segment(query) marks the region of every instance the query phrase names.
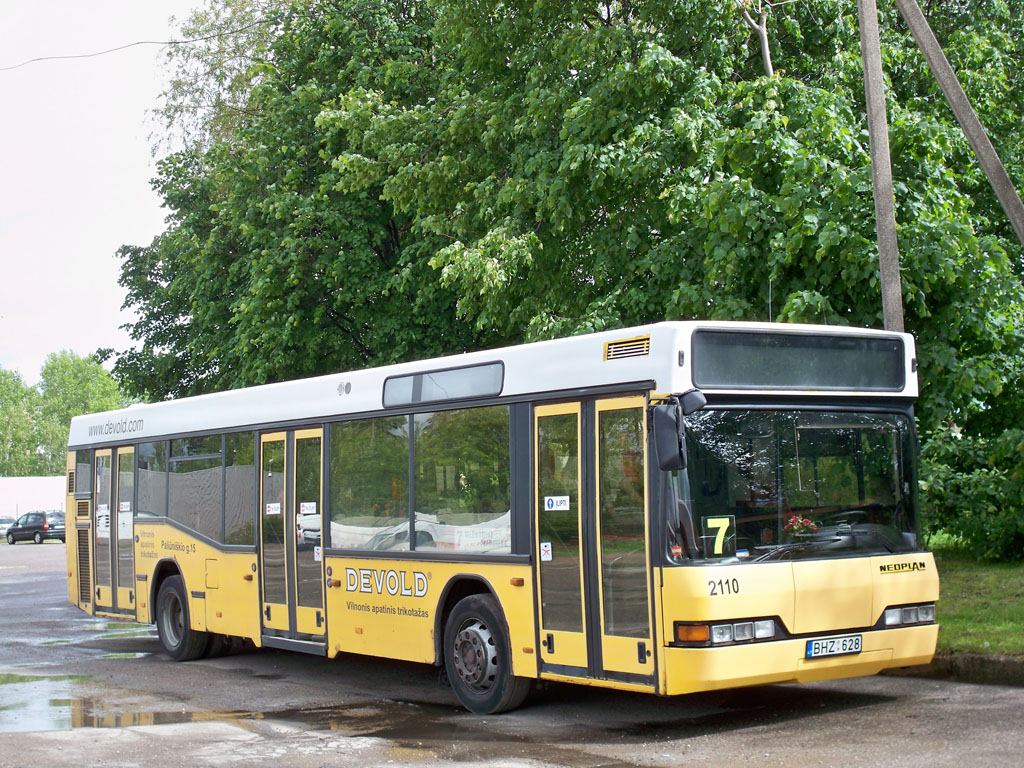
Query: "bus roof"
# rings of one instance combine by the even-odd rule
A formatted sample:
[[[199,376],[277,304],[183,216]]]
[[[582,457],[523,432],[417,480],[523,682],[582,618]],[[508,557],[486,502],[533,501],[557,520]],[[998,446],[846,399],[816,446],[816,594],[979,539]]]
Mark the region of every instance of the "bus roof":
[[[397,410],[426,409],[429,401],[451,403],[452,399],[405,399],[419,383],[416,374],[451,372],[446,378],[456,382],[464,369],[483,372],[481,396],[523,397],[555,392],[638,386],[664,395],[693,389],[693,338],[696,331],[714,331],[842,339],[887,339],[899,342],[904,374],[899,389],[874,390],[832,386],[814,389],[712,386],[703,388],[707,393],[734,394],[834,395],[912,399],[918,395],[914,341],[910,335],[868,329],[791,324],[683,321],[662,323],[552,340],[221,392],[76,417],[71,422],[69,448],[120,444],[183,434],[231,430],[316,421],[357,414],[371,414],[385,410],[384,385],[397,395],[387,401]],[[497,390],[487,390],[489,383],[497,382]]]

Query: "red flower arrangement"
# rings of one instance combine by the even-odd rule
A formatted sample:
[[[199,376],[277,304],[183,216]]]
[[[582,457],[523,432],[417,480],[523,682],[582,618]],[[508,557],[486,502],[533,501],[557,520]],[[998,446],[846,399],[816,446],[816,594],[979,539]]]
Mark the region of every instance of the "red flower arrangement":
[[[788,520],[784,526],[784,532],[792,536],[815,533],[818,529],[818,526],[808,518],[801,518],[793,514]]]

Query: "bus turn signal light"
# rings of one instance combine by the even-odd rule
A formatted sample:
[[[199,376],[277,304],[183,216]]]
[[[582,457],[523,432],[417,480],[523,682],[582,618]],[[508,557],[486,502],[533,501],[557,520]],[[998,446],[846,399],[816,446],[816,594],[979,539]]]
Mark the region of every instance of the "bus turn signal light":
[[[702,643],[707,642],[710,638],[709,625],[676,624],[676,638],[678,642],[693,643]]]

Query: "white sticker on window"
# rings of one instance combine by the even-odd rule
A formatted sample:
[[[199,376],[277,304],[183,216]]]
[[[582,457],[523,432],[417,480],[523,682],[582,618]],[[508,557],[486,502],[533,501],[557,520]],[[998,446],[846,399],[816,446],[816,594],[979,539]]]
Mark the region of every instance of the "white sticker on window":
[[[131,512],[131,501],[123,501],[119,503],[119,512]]]
[[[265,514],[269,516],[272,515],[281,515],[281,503],[266,503],[266,509]]]
[[[96,512],[96,523],[97,535],[102,538],[110,538],[110,517],[109,506],[105,504],[97,505]]]
[[[315,515],[317,512],[317,502],[300,502],[300,514],[305,515]]]
[[[552,546],[550,542],[542,542],[540,545],[540,558],[542,562],[548,562],[552,561]]]
[[[544,500],[544,508],[548,511],[568,511],[570,508],[570,496],[546,496]]]
[[[314,549],[314,558],[315,562],[322,562],[322,550],[320,546],[316,546]]]

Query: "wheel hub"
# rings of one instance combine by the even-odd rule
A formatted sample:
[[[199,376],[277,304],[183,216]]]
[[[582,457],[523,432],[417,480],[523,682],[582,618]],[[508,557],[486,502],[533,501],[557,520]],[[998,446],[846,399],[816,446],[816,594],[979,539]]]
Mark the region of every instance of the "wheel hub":
[[[497,671],[497,662],[494,639],[489,629],[480,620],[473,620],[462,627],[456,636],[453,650],[456,671],[465,684],[477,690],[487,690],[493,685]]]
[[[175,646],[180,643],[184,630],[184,614],[180,603],[175,594],[171,593],[167,597],[164,602],[163,609],[163,624],[167,634],[170,644]]]

